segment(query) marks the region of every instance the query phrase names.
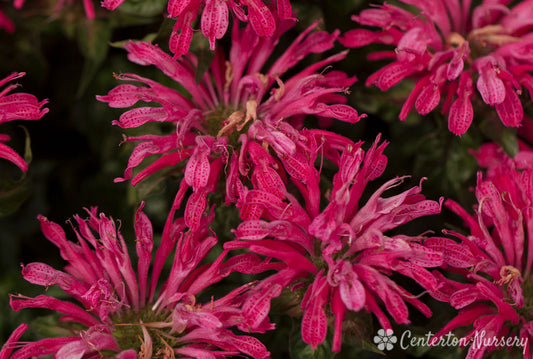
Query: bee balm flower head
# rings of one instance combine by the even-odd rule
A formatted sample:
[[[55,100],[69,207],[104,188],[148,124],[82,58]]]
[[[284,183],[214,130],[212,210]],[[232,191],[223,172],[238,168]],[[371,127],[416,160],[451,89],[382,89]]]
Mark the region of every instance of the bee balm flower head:
[[[184,231],[183,219],[173,221],[173,213],[169,216],[160,245],[153,256],[154,243],[151,223],[140,207],[135,216],[136,250],[138,260],[133,262],[129,255],[128,246],[112,220],[93,208],[89,211],[87,220],[75,215],[78,230],[74,229],[78,243],[68,241],[62,227],[40,216],[42,229],[46,237],[59,248],[61,256],[69,263],[62,272],[44,263],[31,263],[23,266],[22,274],[27,281],[44,286],[58,285],[74,301],[67,301],[44,295],[33,298],[17,295],[11,296],[11,306],[15,310],[26,308],[48,308],[60,315],[63,336],[43,339],[33,342],[18,342],[27,325],[22,324],[12,335],[0,351],[0,358],[27,358],[52,354],[57,358],[84,358],[102,356],[122,359],[168,357],[199,357],[220,358],[243,354],[259,359],[270,355],[256,337],[236,335],[229,329],[242,321],[240,296],[249,288],[245,285],[220,298],[203,303],[199,302],[198,295],[203,289],[216,282],[232,271],[231,267],[222,262],[225,252],[214,262],[205,266],[199,264],[216,242],[216,238],[208,235],[207,220],[203,221],[201,231]],[[167,275],[160,290],[161,269],[169,254],[175,250],[171,271]]]
[[[356,80],[337,70],[319,74],[318,70],[345,57],[346,53],[339,53],[313,64],[288,77],[287,72],[311,53],[321,53],[332,48],[339,32],[314,31],[319,23],[314,23],[295,39],[282,55],[269,66],[265,65],[281,36],[295,24],[293,20],[279,22],[276,33],[271,37],[259,37],[250,26],[241,29],[238,24],[233,27],[231,51],[227,62],[223,50],[219,48],[209,68],[197,83],[198,59],[191,53],[176,60],[152,44],[140,42],[126,44],[130,60],[142,65],[154,65],[173,81],[175,86],[168,87],[152,80],[133,74],[124,74],[118,78],[137,83],[120,85],[104,96],[98,96],[98,100],[109,103],[111,107],[128,108],[140,101],[156,105],[136,107],[125,112],[115,124],[123,128],[135,128],[150,122],[163,122],[172,125],[172,132],[166,135],[145,135],[125,138],[129,142],[138,142],[130,158],[123,180],[132,178],[132,172],[147,156],[160,155],[156,161],[133,177],[132,181],[134,185],[157,171],[174,168],[187,158],[182,185],[193,189],[194,195],[188,201],[185,218],[190,228],[195,228],[206,207],[206,195],[216,189],[222,169],[227,169],[226,202],[235,202],[239,192],[239,180],[248,176],[248,168],[257,166],[273,175],[277,166],[276,161],[292,161],[312,145],[309,138],[299,132],[297,124],[306,115],[338,119],[349,122],[356,122],[361,118],[355,110],[345,104],[344,91]],[[266,156],[252,157],[259,152],[248,149],[256,144],[269,148],[273,159]]]
[[[253,252],[278,259],[285,263],[286,267],[266,279],[254,288],[256,294],[248,299],[243,307],[246,321],[240,326],[253,328],[266,318],[271,298],[279,296],[283,288],[289,288],[298,294],[303,315],[301,328],[303,340],[314,348],[325,340],[328,328],[328,317],[334,324],[333,351],[338,352],[341,346],[342,325],[349,312],[366,311],[375,315],[384,329],[392,329],[387,313],[399,324],[410,323],[407,303],[411,304],[427,316],[431,315],[430,309],[421,301],[390,278],[391,273],[398,273],[412,279],[429,291],[437,290],[438,281],[426,268],[442,265],[442,257],[439,252],[425,247],[422,243],[423,238],[403,235],[388,235],[388,231],[421,216],[440,213],[440,203],[426,199],[421,193],[421,185],[390,197],[382,197],[384,192],[400,184],[404,178],[396,178],[384,183],[363,205],[360,201],[368,182],[380,176],[385,168],[387,159],[383,154],[386,143],[379,144],[379,138],[365,154],[359,142],[347,147],[337,159],[339,169],[333,179],[333,187],[328,195],[328,205],[321,211],[314,194],[319,192],[320,172],[308,170],[305,186],[300,185],[298,197],[305,200],[304,206],[283,187],[284,198],[280,198],[266,188],[247,190],[240,215],[247,219],[235,230],[236,240],[225,244],[227,249],[248,248]],[[261,206],[263,211],[252,210],[252,205]]]
[[[450,267],[455,267],[454,272],[462,273],[468,282],[459,283],[448,280],[450,291],[450,304],[460,311],[437,335],[443,335],[459,327],[472,327],[465,338],[474,340],[468,351],[468,357],[476,358],[494,350],[504,350],[501,346],[490,342],[486,345],[475,345],[476,337],[482,333],[487,338],[520,338],[521,343],[526,343],[519,351],[526,359],[532,356],[531,344],[533,339],[532,285],[533,259],[533,166],[523,159],[531,159],[531,151],[522,150],[512,161],[500,151],[494,152],[495,147],[486,145],[477,154],[480,164],[489,168],[485,176],[479,173],[475,192],[478,201],[477,210],[474,216],[470,215],[455,202],[448,200],[445,205],[462,217],[469,231],[468,235],[448,231],[460,240],[458,244],[450,239],[433,248],[444,251],[445,263]],[[461,251],[466,260],[461,263],[452,262],[448,259],[450,253]]]
[[[290,0],[281,0],[271,1],[271,6],[267,6],[263,0],[244,0],[240,1],[230,0],[168,0],[168,16],[176,19],[170,39],[169,44],[171,51],[178,57],[186,54],[189,50],[193,35],[193,23],[200,14],[200,26],[202,33],[209,41],[211,50],[215,50],[215,42],[226,34],[229,24],[229,15],[233,13],[235,22],[244,21],[249,23],[257,35],[261,37],[269,37],[274,35],[276,31],[276,19],[288,20],[292,18],[292,11]],[[102,0],[102,6],[108,9],[113,10],[120,6],[124,0]]]
[[[394,46],[396,50],[371,54],[372,59],[391,59],[391,63],[370,76],[367,80],[367,85],[373,84],[385,91],[407,78],[416,79],[416,85],[405,102],[399,117],[403,121],[413,107],[422,115],[428,114],[442,103],[441,112],[448,115],[448,126],[450,131],[457,135],[463,135],[471,125],[474,115],[473,102],[482,102],[494,108],[505,126],[519,126],[523,117],[523,110],[519,96],[524,88],[533,96],[532,76],[533,56],[529,50],[533,43],[530,21],[533,12],[530,1],[520,2],[513,6],[508,5],[509,1],[483,1],[478,5],[471,5],[471,1],[464,0],[401,0],[411,6],[415,13],[387,3],[374,9],[365,10],[352,18],[362,25],[374,27],[380,30],[355,29],[346,33],[340,41],[348,47],[358,47],[373,43],[382,43]]]

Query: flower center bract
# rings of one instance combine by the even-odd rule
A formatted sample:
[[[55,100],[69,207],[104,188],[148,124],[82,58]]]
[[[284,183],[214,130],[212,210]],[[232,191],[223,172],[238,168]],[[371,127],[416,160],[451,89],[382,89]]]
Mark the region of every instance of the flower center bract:
[[[119,348],[123,350],[132,349],[141,352],[145,341],[142,327],[145,327],[152,341],[153,350],[153,354],[152,358],[163,358],[167,349],[176,347],[178,336],[169,334],[172,328],[171,315],[166,309],[159,312],[154,311],[149,307],[145,307],[138,312],[132,311],[122,311],[111,316],[113,324],[113,336]]]
[[[462,45],[467,40],[470,48],[470,57],[474,59],[491,54],[500,47],[515,42],[520,41],[520,38],[515,37],[510,34],[509,31],[500,25],[488,25],[484,27],[475,29],[465,36],[455,32],[449,34],[446,39],[446,43],[453,48],[457,48]]]
[[[227,137],[229,145],[236,146],[238,142],[238,138],[240,134],[246,132],[250,124],[257,118],[256,112],[257,105],[256,101],[251,100],[246,102],[246,109],[236,109],[230,106],[220,106],[214,110],[204,113],[205,125],[207,134],[216,138]]]

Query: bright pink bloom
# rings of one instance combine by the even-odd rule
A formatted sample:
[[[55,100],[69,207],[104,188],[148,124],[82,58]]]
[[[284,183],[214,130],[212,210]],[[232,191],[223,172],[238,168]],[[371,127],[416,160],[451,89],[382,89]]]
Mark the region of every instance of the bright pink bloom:
[[[168,17],[176,19],[169,43],[171,51],[178,57],[186,54],[189,50],[193,35],[193,23],[201,13],[200,26],[202,33],[209,41],[211,50],[215,50],[215,41],[223,37],[228,29],[230,11],[234,16],[234,20],[237,24],[238,21],[249,22],[256,34],[261,37],[269,37],[275,34],[277,25],[276,19],[287,20],[292,18],[292,11],[290,0],[279,0],[271,1],[271,6],[267,6],[264,0],[168,0]],[[110,10],[114,10],[122,4],[124,0],[102,0],[102,6]]]
[[[27,281],[47,287],[57,285],[75,301],[67,301],[44,295],[33,298],[17,295],[11,296],[11,306],[15,310],[26,308],[44,308],[60,313],[62,331],[68,330],[70,335],[44,339],[34,342],[18,342],[26,326],[20,326],[0,351],[0,358],[26,358],[51,354],[60,359],[101,357],[101,353],[107,353],[104,357],[127,358],[177,357],[218,358],[244,354],[256,358],[268,358],[269,352],[255,337],[235,335],[230,329],[243,321],[240,306],[248,285],[236,289],[219,299],[208,300],[205,304],[198,301],[198,294],[235,270],[251,273],[253,269],[247,268],[246,263],[254,263],[260,268],[270,268],[266,262],[262,263],[252,256],[242,257],[240,262],[235,259],[223,263],[226,251],[213,263],[200,266],[201,262],[218,240],[208,233],[208,219],[204,218],[200,231],[184,231],[183,219],[174,220],[174,211],[169,215],[159,247],[153,256],[154,243],[152,225],[142,210],[142,204],[135,216],[135,244],[138,261],[133,262],[128,253],[128,246],[113,221],[93,208],[88,211],[88,218],[74,217],[79,229],[72,226],[77,238],[76,243],[67,240],[62,227],[40,216],[41,226],[46,237],[59,248],[62,258],[68,262],[64,272],[42,263],[31,263],[23,266],[22,274]],[[171,251],[175,251],[171,269],[162,282],[161,273],[164,264]]]
[[[478,204],[475,216],[471,216],[456,203],[448,199],[446,206],[463,218],[470,232],[468,236],[449,231],[449,233],[460,239],[460,244],[448,239],[434,247],[432,243],[426,243],[429,247],[443,251],[448,268],[452,268],[454,272],[463,273],[469,283],[456,283],[448,280],[448,292],[451,304],[461,311],[437,335],[443,335],[459,327],[474,325],[466,338],[474,340],[468,351],[468,358],[480,358],[486,353],[504,348],[496,345],[476,345],[475,339],[483,333],[486,338],[515,337],[520,338],[524,347],[513,346],[526,358],[530,358],[533,353],[531,346],[533,339],[532,281],[533,255],[533,166],[517,159],[511,160],[498,151],[491,145],[486,145],[477,154],[480,164],[489,168],[485,179],[479,172],[476,193]],[[447,253],[461,252],[464,260],[462,265],[449,261]],[[520,151],[521,154],[531,159],[533,152]]]
[[[421,185],[390,197],[382,197],[383,193],[400,184],[406,177],[392,179],[380,187],[363,206],[360,201],[367,183],[383,174],[388,159],[382,153],[387,143],[379,144],[379,137],[366,154],[361,147],[362,143],[351,143],[334,162],[340,167],[333,179],[333,187],[327,196],[329,204],[321,211],[315,193],[319,193],[320,172],[308,165],[303,185],[297,186],[305,202],[304,206],[282,186],[281,191],[285,196],[280,197],[263,187],[245,191],[240,209],[244,222],[235,230],[236,240],[225,244],[226,249],[249,248],[251,252],[278,259],[286,264],[285,268],[264,280],[254,288],[255,294],[244,303],[245,321],[241,327],[254,328],[266,321],[271,298],[279,296],[282,288],[290,287],[301,299],[303,340],[314,348],[325,340],[329,318],[334,317],[333,351],[338,352],[341,346],[342,324],[347,312],[365,310],[375,315],[383,328],[392,329],[383,307],[398,324],[410,323],[407,302],[427,316],[431,315],[430,309],[415,296],[396,283],[389,275],[395,272],[411,278],[427,290],[434,291],[438,288],[438,282],[426,268],[441,266],[442,254],[422,245],[423,236],[387,235],[388,231],[419,217],[439,213],[441,204],[427,199],[421,193]],[[306,154],[315,159],[319,148]],[[259,213],[253,206],[261,206]]]
[[[0,91],[0,124],[6,122],[20,119],[29,120],[35,120],[39,119],[48,112],[47,108],[41,108],[49,101],[45,100],[39,102],[35,96],[27,93],[9,93],[20,85],[12,84]],[[8,135],[0,134],[0,158],[4,158],[12,162],[25,172],[28,168],[28,164],[14,150],[3,143],[10,139]],[[22,73],[14,73],[0,81],[0,86],[26,75]]]
[[[483,145],[476,151],[470,151],[476,158],[480,167],[487,168],[486,173],[486,177],[490,179],[497,176],[503,176],[508,172],[517,169],[522,169],[533,168],[533,148],[521,141],[518,141],[519,151],[513,158],[508,157],[504,150],[497,143],[487,143]]]
[[[240,195],[240,178],[257,177],[248,173],[251,168],[257,169],[271,186],[276,186],[284,178],[279,161],[292,170],[291,175],[298,176],[298,167],[315,140],[314,135],[305,135],[298,131],[304,116],[309,115],[355,122],[361,118],[354,109],[344,104],[346,99],[343,93],[355,80],[338,71],[316,73],[322,68],[345,57],[346,53],[337,54],[313,64],[290,77],[284,76],[289,70],[309,54],[320,53],[332,48],[339,32],[314,31],[317,22],[299,36],[268,69],[265,64],[283,33],[294,25],[293,19],[279,22],[273,37],[259,37],[249,24],[246,28],[239,28],[238,23],[233,27],[231,51],[227,62],[223,50],[218,48],[209,69],[200,76],[197,58],[191,54],[175,59],[149,43],[141,42],[125,44],[130,60],[142,65],[154,65],[175,83],[175,88],[167,87],[155,81],[132,74],[119,75],[121,80],[138,82],[142,85],[124,84],[113,89],[105,96],[97,96],[98,100],[109,103],[111,107],[128,108],[140,101],[157,104],[153,106],[142,106],[126,111],[115,124],[123,128],[135,128],[151,122],[165,122],[174,128],[167,135],[146,135],[124,138],[128,142],[139,142],[133,151],[123,178],[115,179],[120,182],[132,178],[133,185],[160,170],[170,169],[187,160],[179,196],[183,196],[189,186],[194,192],[187,204],[185,218],[188,226],[193,229],[207,207],[206,196],[217,188],[217,178],[224,172],[226,176],[226,202],[235,202]],[[133,169],[150,155],[160,155],[158,159],[136,175],[132,175]],[[336,136],[323,131],[314,133],[321,138],[332,138],[324,148],[335,146]],[[191,95],[185,97],[183,89]]]
[[[533,99],[533,78],[530,73],[533,69],[533,56],[529,50],[533,43],[532,23],[533,11],[532,1],[523,1],[510,8],[507,0],[484,0],[480,5],[472,6],[470,0],[402,0],[402,2],[419,9],[419,13],[412,13],[397,6],[386,4],[374,9],[365,10],[352,19],[363,25],[382,28],[374,32],[364,29],[354,29],[345,34],[340,42],[349,47],[359,47],[374,43],[382,43],[395,46],[395,50],[371,54],[370,59],[390,59],[394,61],[367,78],[367,85],[374,84],[382,90],[387,90],[407,77],[416,79],[416,85],[404,104],[399,117],[403,121],[413,106],[422,116],[432,111],[442,102],[441,112],[448,115],[449,130],[458,136],[464,134],[472,123],[474,112],[472,104],[475,84],[482,101],[495,108],[504,126],[519,126],[523,117],[523,109],[518,96],[522,91],[522,87],[526,88]]]

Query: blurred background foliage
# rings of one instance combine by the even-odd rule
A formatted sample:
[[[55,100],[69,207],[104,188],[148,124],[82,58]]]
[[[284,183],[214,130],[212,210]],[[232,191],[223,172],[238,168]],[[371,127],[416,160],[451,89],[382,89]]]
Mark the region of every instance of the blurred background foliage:
[[[165,50],[173,21],[164,16],[167,0],[128,0],[114,13],[101,8],[95,0],[96,20],[87,20],[81,1],[66,1],[60,11],[55,10],[56,0],[27,0],[22,9],[14,9],[11,1],[0,1],[0,9],[14,21],[16,29],[12,34],[0,30],[0,79],[17,70],[28,74],[20,80],[22,91],[34,94],[40,99],[49,98],[49,112],[41,121],[3,124],[0,131],[12,135],[10,145],[31,160],[29,171],[23,175],[12,164],[1,161],[0,168],[0,344],[23,321],[30,322],[43,313],[27,310],[17,313],[10,311],[8,294],[21,293],[32,296],[43,293],[43,288],[27,284],[20,275],[20,263],[43,261],[59,269],[63,266],[56,248],[45,240],[36,217],[41,214],[62,225],[71,239],[73,234],[66,221],[85,207],[98,206],[101,211],[121,221],[121,230],[126,239],[133,240],[133,215],[141,200],[146,200],[146,212],[154,224],[155,232],[160,233],[177,187],[175,179],[162,177],[132,188],[129,182],[114,183],[113,178],[122,176],[132,147],[130,143],[119,147],[123,132],[111,123],[123,112],[96,101],[94,96],[105,94],[118,84],[113,73],[132,72],[160,81],[169,81],[155,69],[136,65],[128,61],[120,43],[130,39],[147,39],[156,42]],[[489,139],[498,140],[511,154],[516,148],[516,135],[508,129],[490,133],[484,123],[491,121],[492,113],[474,120],[474,126],[461,139],[449,133],[445,119],[437,114],[422,118],[412,113],[404,124],[397,119],[401,105],[412,87],[411,83],[404,83],[385,93],[374,87],[364,87],[365,78],[384,64],[367,61],[366,55],[376,48],[370,46],[361,49],[351,49],[346,60],[333,66],[355,76],[360,80],[350,89],[349,104],[369,116],[353,126],[335,122],[330,129],[356,140],[365,140],[367,148],[379,132],[390,144],[384,153],[390,158],[385,174],[368,187],[367,196],[387,179],[400,175],[413,175],[408,186],[414,186],[425,176],[424,193],[430,199],[452,198],[469,209],[475,201],[470,189],[475,183],[476,162],[468,151]],[[291,0],[301,22],[281,40],[289,44],[311,21],[323,18],[323,29],[347,31],[356,25],[349,17],[370,5],[367,0]],[[291,303],[274,303],[273,319],[279,329],[262,337],[275,358],[333,358],[327,343],[314,352],[300,340],[299,320],[279,315]],[[360,313],[353,317],[352,339],[347,339],[340,357],[383,357],[369,340],[376,332],[370,316]],[[458,223],[458,219],[443,210],[443,216],[417,220],[407,231],[414,235],[429,229],[439,233],[440,229]],[[412,330],[422,335],[429,330],[436,331],[443,321],[442,317],[451,315],[449,307],[435,302],[435,316],[429,320],[418,318],[415,308]],[[216,223],[217,235],[231,237],[230,229],[238,223],[237,212],[222,207],[217,209]],[[437,351],[394,351],[393,358],[416,357],[439,358],[465,356],[459,349],[453,348],[444,353]],[[193,50],[208,62],[211,55],[201,35],[193,43]],[[55,324],[55,318],[46,317],[34,323],[34,333]],[[227,35],[217,46],[227,46],[229,42]],[[59,289],[49,288],[48,293],[57,293]],[[314,126],[311,118],[306,125]]]

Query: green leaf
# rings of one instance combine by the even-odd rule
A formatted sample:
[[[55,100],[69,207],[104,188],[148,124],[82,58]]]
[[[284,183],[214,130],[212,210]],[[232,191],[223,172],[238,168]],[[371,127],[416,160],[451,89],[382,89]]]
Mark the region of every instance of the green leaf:
[[[26,137],[25,142],[25,146],[24,159],[27,164],[30,164],[33,158],[31,148],[31,141],[30,136],[28,131],[25,127],[21,125],[20,127],[22,128],[25,133]]]
[[[176,20],[169,18],[165,18],[161,24],[156,37],[154,40],[154,43],[157,43],[164,52],[170,53],[170,50],[168,46],[170,36],[171,36],[174,27],[176,23]]]
[[[197,70],[195,75],[195,79],[196,83],[200,82],[204,74],[209,68],[213,60],[215,53],[215,51],[210,50],[208,39],[200,32],[196,32],[193,36],[191,43],[190,51],[196,55],[198,60]]]
[[[475,171],[478,169],[476,160],[469,152],[469,148],[474,148],[470,141],[468,141],[468,137],[466,134],[460,139],[454,139],[451,144],[446,159],[446,176],[448,180],[452,185],[455,191],[459,192],[467,184],[469,179],[473,178]]]
[[[518,141],[517,137],[516,132],[514,129],[506,128],[502,131],[501,139],[501,143],[500,143],[504,150],[510,157],[514,157],[518,152],[519,150],[518,145]]]
[[[30,325],[33,331],[35,331],[37,335],[43,338],[67,337],[73,335],[72,330],[68,329],[64,324],[64,323],[59,320],[60,314],[59,313],[55,314],[51,314],[46,316],[39,317],[33,320]],[[69,327],[71,328],[73,323],[69,323]],[[79,329],[82,329],[81,324]]]
[[[85,62],[78,90],[78,96],[81,96],[86,89],[90,82],[95,76],[97,72],[107,55],[109,47],[109,42],[112,31],[111,24],[107,21],[94,20],[81,22],[77,30],[77,41],[81,52],[85,58]]]
[[[363,350],[364,351],[371,352],[383,355],[384,353],[378,349],[372,341],[376,331],[372,324],[372,317],[367,311],[354,312],[348,311],[345,319],[343,322],[343,352],[347,351],[349,346],[359,351]]]
[[[499,144],[510,157],[514,157],[518,151],[518,142],[516,132],[516,128],[508,127],[504,126],[499,119],[494,115],[489,116],[481,123],[480,128],[485,135],[490,139],[495,142]]]
[[[132,41],[130,39],[126,39],[126,40],[117,41],[109,43],[109,46],[116,48],[124,49],[124,45],[130,41]],[[152,43],[154,42],[158,35],[157,33],[149,33],[140,40],[140,41]]]
[[[15,181],[3,174],[0,178],[0,217],[14,213],[26,200],[31,192],[31,188],[29,179],[24,174],[22,180]]]
[[[126,0],[118,9],[118,11],[132,15],[142,16],[143,17],[152,16],[160,14],[164,11],[166,6],[168,2],[165,0]]]
[[[290,347],[291,357],[294,359],[329,359],[334,358],[335,354],[332,352],[330,343],[327,339],[321,344],[314,349],[309,345],[304,342],[301,336],[301,328],[299,324],[291,333],[290,340]]]

